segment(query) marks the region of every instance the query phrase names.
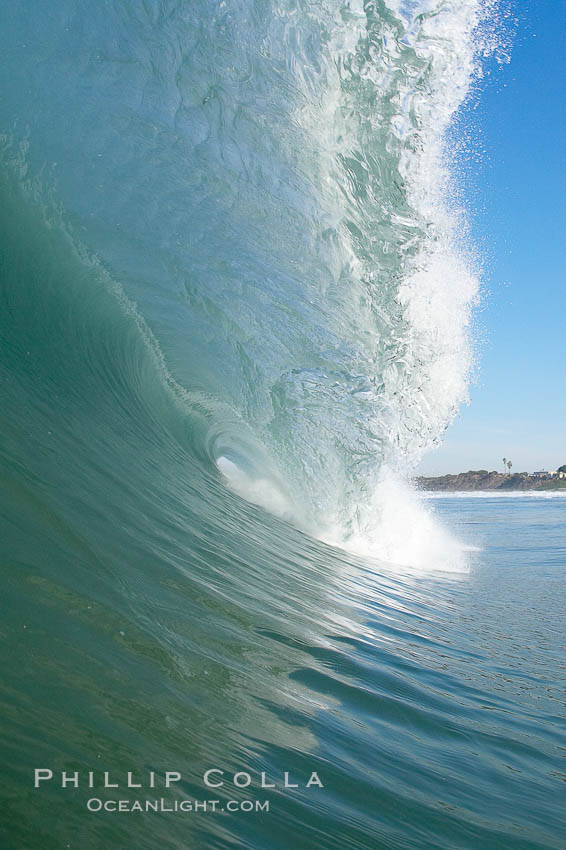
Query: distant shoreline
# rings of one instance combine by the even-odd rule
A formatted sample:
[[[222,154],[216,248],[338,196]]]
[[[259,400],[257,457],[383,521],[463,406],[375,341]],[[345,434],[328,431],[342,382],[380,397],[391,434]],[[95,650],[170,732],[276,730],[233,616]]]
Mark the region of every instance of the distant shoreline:
[[[436,491],[502,491],[517,491],[566,490],[566,478],[542,478],[525,473],[503,474],[495,471],[479,470],[469,470],[471,471],[456,474],[433,477],[421,476],[415,479],[419,490]]]

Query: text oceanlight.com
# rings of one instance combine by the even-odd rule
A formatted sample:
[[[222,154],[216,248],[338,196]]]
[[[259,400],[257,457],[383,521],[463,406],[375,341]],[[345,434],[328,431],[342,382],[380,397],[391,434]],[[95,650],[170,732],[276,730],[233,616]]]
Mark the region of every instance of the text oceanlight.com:
[[[188,799],[178,800],[152,799],[138,800],[103,800],[99,798],[90,798],[85,805],[90,812],[156,812],[163,813],[172,812],[195,813],[201,812],[206,813],[227,812],[270,812],[270,800],[250,800],[252,799],[223,801],[217,800],[192,800]]]

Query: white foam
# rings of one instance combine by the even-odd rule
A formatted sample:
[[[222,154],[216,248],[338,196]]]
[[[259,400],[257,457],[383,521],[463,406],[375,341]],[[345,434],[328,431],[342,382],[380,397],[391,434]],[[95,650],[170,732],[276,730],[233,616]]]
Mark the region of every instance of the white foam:
[[[468,569],[467,552],[474,551],[474,547],[462,544],[444,526],[412,488],[387,469],[382,475],[374,495],[371,511],[364,511],[365,525],[346,536],[339,530],[335,529],[321,536],[324,541],[356,554],[378,559],[429,573],[440,571],[462,573]]]

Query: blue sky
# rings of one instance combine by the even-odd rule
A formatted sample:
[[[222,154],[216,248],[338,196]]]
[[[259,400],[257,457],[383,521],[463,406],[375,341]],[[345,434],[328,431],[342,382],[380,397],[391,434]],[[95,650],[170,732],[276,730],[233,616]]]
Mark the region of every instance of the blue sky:
[[[464,157],[462,181],[476,247],[485,259],[484,283],[487,293],[478,316],[480,371],[471,389],[471,405],[465,406],[447,433],[443,447],[427,455],[418,470],[425,474],[439,474],[477,468],[502,469],[501,457],[512,459],[514,471],[550,468],[566,463],[566,4],[562,0],[515,0],[511,10],[519,17],[509,65],[489,65],[490,75],[481,85],[479,98],[468,107],[463,121],[471,126],[476,153],[484,151],[477,163],[474,156]]]

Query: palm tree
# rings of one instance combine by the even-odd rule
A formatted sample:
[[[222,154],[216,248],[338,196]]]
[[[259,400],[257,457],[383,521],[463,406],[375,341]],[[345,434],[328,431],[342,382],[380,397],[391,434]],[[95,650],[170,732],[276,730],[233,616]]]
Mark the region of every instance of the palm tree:
[[[510,460],[507,462],[507,466],[509,470],[509,474],[510,474],[512,466],[512,462]]]
[[[507,466],[507,460],[504,456],[503,460],[504,468],[504,475],[505,473],[505,469]]]

